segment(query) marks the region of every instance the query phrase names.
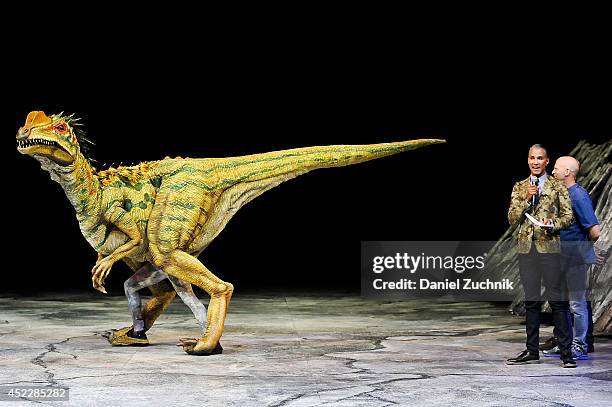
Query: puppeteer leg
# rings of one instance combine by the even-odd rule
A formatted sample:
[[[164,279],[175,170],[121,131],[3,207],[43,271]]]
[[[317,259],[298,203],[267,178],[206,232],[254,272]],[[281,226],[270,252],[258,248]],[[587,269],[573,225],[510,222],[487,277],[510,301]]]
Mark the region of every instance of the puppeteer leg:
[[[142,309],[141,314],[144,325],[145,331],[149,330],[152,326],[157,318],[165,311],[175,297],[176,293],[170,284],[166,281],[161,281],[148,287],[153,296],[144,306]],[[111,332],[108,338],[109,342],[113,343],[120,342],[125,342],[127,338],[121,338],[134,328],[134,326],[129,326]],[[137,269],[137,266],[127,261],[126,262],[133,270]],[[138,269],[139,271],[145,267],[149,267],[151,265],[146,265],[143,267]]]
[[[150,266],[146,265],[128,279],[124,284],[124,288],[127,300],[128,300],[128,307],[132,315],[135,331],[140,331],[145,329],[144,322],[142,318],[142,306],[139,291],[143,288],[151,286],[158,283],[168,277],[165,273],[156,270]]]
[[[205,331],[207,322],[206,317],[206,308],[196,296],[190,284],[175,277],[171,276],[167,276],[176,292],[184,303],[190,308],[200,327],[203,333]]]

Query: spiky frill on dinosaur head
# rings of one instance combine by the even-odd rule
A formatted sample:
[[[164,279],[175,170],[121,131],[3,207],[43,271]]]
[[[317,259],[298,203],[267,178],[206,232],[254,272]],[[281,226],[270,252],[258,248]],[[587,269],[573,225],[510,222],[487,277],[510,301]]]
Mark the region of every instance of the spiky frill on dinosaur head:
[[[81,150],[92,142],[83,137],[83,136],[77,128],[78,124],[76,119],[72,115],[66,116],[59,114],[48,116],[43,111],[33,111],[28,114],[25,124],[19,129],[16,137],[17,141],[17,149],[20,153],[32,156],[42,162],[48,160],[59,166],[68,166],[74,162],[82,151]]]

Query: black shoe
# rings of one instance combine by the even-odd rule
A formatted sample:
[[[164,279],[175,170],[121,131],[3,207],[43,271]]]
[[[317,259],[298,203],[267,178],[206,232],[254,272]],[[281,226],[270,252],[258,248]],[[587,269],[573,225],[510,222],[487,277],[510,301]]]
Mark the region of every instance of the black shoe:
[[[544,351],[552,349],[557,346],[558,346],[558,340],[554,336],[549,338],[539,347],[540,351]]]
[[[516,357],[507,359],[506,364],[509,365],[514,365],[534,363],[539,363],[539,355],[530,353],[527,349],[518,354]]]
[[[561,356],[562,363],[562,367],[567,368],[573,368],[577,367],[576,361],[572,357],[571,353],[563,353]]]
[[[131,338],[138,339],[146,340],[148,339],[144,330],[142,331],[135,331],[132,329],[130,329],[127,333],[126,335]]]
[[[593,344],[589,344],[587,350],[588,353],[594,353],[595,351],[594,345]]]
[[[556,346],[552,348],[547,350],[543,350],[542,352],[545,357],[559,357],[561,353],[559,346]]]

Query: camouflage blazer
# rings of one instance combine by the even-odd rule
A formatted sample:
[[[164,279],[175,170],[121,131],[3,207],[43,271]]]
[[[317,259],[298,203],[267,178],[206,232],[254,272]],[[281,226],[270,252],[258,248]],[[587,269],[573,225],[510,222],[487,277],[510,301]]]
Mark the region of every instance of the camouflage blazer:
[[[511,226],[518,228],[517,238],[518,242],[518,253],[525,254],[530,252],[532,242],[535,242],[536,250],[541,253],[560,253],[559,236],[559,231],[567,227],[573,223],[573,217],[572,206],[568,191],[562,182],[549,175],[543,185],[539,201],[534,210],[529,208],[527,201],[528,189],[530,182],[530,177],[515,184],[512,191],[510,207],[508,213],[508,219]],[[524,214],[529,210],[530,214],[540,221],[544,219],[552,219],[554,223],[552,231],[544,230],[530,222]]]

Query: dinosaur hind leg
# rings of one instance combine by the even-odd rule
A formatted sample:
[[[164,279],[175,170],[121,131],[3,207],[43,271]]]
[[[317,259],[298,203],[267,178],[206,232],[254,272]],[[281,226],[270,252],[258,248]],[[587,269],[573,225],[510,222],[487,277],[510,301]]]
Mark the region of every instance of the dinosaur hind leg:
[[[162,268],[169,275],[198,286],[207,292],[211,297],[207,314],[207,326],[203,336],[194,344],[190,342],[184,344],[183,348],[187,353],[197,355],[206,355],[214,353],[224,329],[227,307],[233,292],[233,285],[223,281],[217,277],[196,258],[185,252],[177,249],[164,256],[152,246],[156,265]]]
[[[140,269],[124,282],[124,289],[128,302],[128,308],[132,315],[134,331],[141,331],[145,330],[145,326],[141,304],[141,298],[139,292],[142,288],[148,287],[158,283],[168,277],[166,274],[158,270],[155,270],[149,263]]]
[[[145,326],[145,331],[149,330],[157,319],[167,308],[176,296],[176,292],[169,283],[165,281],[161,281],[148,287],[153,295],[151,299],[146,303],[142,309],[141,313]],[[135,273],[152,266],[145,264],[133,261],[125,257],[123,260]],[[129,326],[118,329],[111,330],[108,341],[112,341],[113,337],[125,336],[134,326]]]
[[[157,319],[168,307],[177,294],[169,283],[162,281],[154,285],[148,287],[153,296],[143,307],[142,313],[145,324],[145,330],[149,330]]]
[[[145,331],[149,330],[157,319],[168,307],[176,296],[176,293],[172,286],[166,281],[161,281],[148,287],[152,294],[152,298],[146,303],[142,309],[142,317],[145,323]],[[135,273],[146,268],[154,268],[150,263],[139,263],[126,258],[122,259]],[[127,333],[132,327],[127,327],[115,332],[116,334],[120,334],[120,331],[125,331],[123,334]]]
[[[167,308],[176,296],[176,293],[170,284],[166,281],[161,281],[148,287],[153,295],[151,299],[142,307],[141,315],[144,322],[144,328],[145,332],[149,330],[157,319]],[[134,329],[134,325],[110,331],[108,339],[111,344],[123,341],[121,337],[126,336],[130,330]]]

